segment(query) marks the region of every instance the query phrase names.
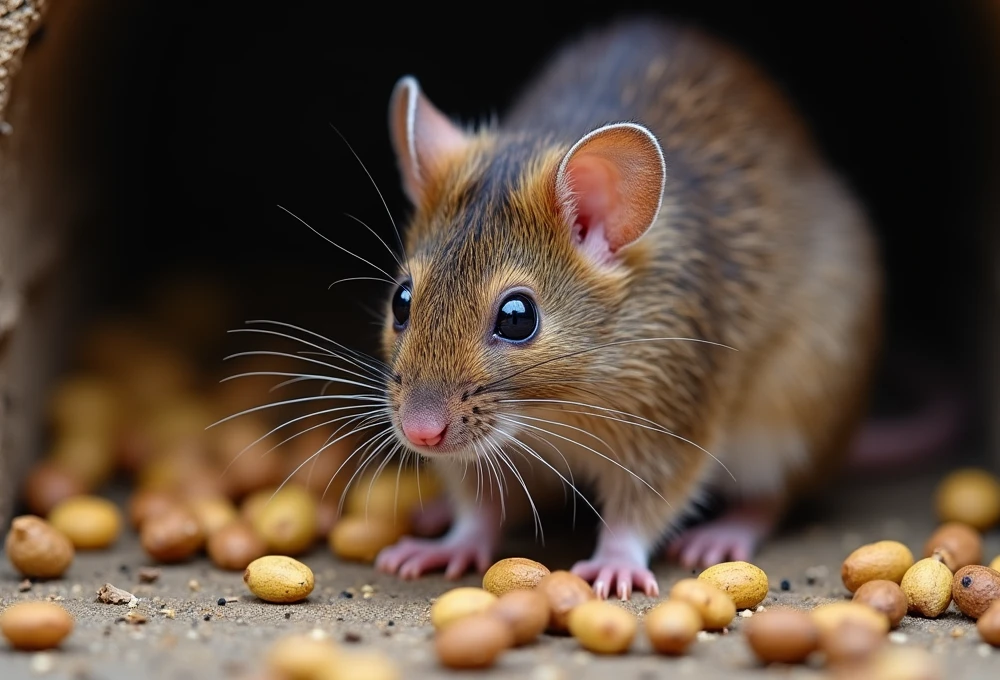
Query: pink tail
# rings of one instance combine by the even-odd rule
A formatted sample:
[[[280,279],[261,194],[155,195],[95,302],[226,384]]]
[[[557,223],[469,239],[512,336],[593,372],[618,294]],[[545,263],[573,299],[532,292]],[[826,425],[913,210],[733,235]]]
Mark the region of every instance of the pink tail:
[[[900,466],[913,465],[927,461],[948,447],[954,445],[963,432],[966,423],[967,408],[963,394],[958,388],[925,378],[915,385],[923,404],[915,413],[899,418],[891,418],[871,421],[864,426],[854,441],[848,462],[848,469],[855,472],[894,469],[898,470]],[[911,381],[915,375],[927,376],[927,368],[906,372]]]

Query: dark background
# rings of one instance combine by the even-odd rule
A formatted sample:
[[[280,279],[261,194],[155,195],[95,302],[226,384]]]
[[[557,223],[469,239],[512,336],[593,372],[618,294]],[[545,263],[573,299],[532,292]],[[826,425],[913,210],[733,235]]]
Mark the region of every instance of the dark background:
[[[812,123],[831,160],[861,193],[878,227],[890,275],[890,352],[916,345],[975,379],[977,277],[983,272],[980,243],[989,127],[985,106],[993,84],[984,68],[982,21],[976,2],[856,2],[822,3],[714,2],[603,3],[599,9],[506,3],[444,9],[417,2],[388,9],[383,3],[280,3],[254,10],[252,4],[201,3],[192,11],[172,3],[147,2],[127,31],[106,120],[117,210],[108,225],[114,249],[108,262],[106,300],[140,291],[142,281],[168,270],[206,268],[233,284],[249,316],[273,316],[362,341],[375,328],[368,307],[381,305],[379,284],[353,282],[327,292],[327,284],[340,277],[371,274],[277,208],[280,203],[335,240],[388,268],[392,261],[379,243],[341,213],[351,211],[389,239],[390,225],[375,189],[331,124],[343,132],[370,171],[399,222],[406,210],[389,144],[386,119],[389,94],[400,75],[413,73],[439,108],[466,121],[500,110],[558,42],[617,13],[651,10],[692,20],[742,46],[782,83]]]

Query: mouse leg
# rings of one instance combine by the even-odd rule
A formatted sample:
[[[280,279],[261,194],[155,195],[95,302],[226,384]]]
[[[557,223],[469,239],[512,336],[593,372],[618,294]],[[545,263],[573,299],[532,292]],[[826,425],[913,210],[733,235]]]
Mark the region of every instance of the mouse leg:
[[[785,504],[776,498],[761,498],[741,502],[716,519],[692,527],[684,531],[670,542],[666,551],[667,557],[678,562],[686,568],[704,568],[726,561],[751,561],[759,543],[772,533],[781,517]]]
[[[612,587],[620,600],[628,600],[634,587],[642,589],[648,597],[655,597],[659,595],[659,587],[655,576],[648,568],[650,549],[648,542],[638,533],[625,524],[615,524],[602,527],[594,555],[588,560],[581,561],[572,567],[571,572],[593,583],[594,591],[600,599],[609,597]]]
[[[446,578],[458,579],[472,567],[483,573],[490,565],[500,539],[502,509],[498,491],[476,489],[475,475],[462,475],[462,469],[442,465],[439,471],[447,487],[455,509],[455,521],[444,535],[434,538],[405,537],[395,544],[382,550],[376,558],[375,566],[379,571],[398,575],[404,579],[415,579],[426,573],[444,568]],[[438,509],[429,508],[433,512],[438,514]]]

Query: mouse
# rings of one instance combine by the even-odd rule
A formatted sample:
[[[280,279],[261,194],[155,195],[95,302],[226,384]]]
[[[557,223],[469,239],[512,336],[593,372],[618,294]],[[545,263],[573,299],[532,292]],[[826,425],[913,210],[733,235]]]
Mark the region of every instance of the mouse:
[[[409,212],[403,233],[399,272],[385,300],[382,336],[386,405],[394,442],[432,467],[446,487],[445,508],[432,511],[448,527],[437,537],[407,536],[378,553],[376,569],[408,579],[441,569],[449,579],[488,568],[516,511],[538,523],[546,501],[590,508],[598,518],[595,551],[571,567],[602,598],[660,594],[650,560],[662,552],[689,566],[750,559],[796,500],[811,494],[845,463],[864,419],[883,340],[883,272],[879,244],[861,199],[823,153],[804,116],[778,84],[749,56],[702,28],[660,17],[629,17],[588,29],[557,48],[501,116],[487,123],[465,124],[436,107],[414,74],[400,77],[390,95],[388,128]],[[709,521],[699,521],[699,507],[711,489],[725,497],[727,510]]]

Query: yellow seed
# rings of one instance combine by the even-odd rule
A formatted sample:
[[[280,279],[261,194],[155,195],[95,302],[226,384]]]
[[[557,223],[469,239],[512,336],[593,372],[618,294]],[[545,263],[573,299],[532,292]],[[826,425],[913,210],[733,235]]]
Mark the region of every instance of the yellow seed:
[[[244,572],[243,579],[252,593],[262,600],[277,603],[291,603],[303,600],[312,592],[315,582],[312,570],[304,564],[290,557],[277,555],[269,555],[257,559],[250,563]]]
[[[638,622],[636,616],[619,605],[605,600],[593,599],[578,605],[568,615],[568,629],[586,650],[600,654],[623,654],[630,648],[637,632]]]
[[[500,560],[491,566],[483,576],[483,588],[499,596],[514,590],[529,589],[534,589],[542,578],[550,573],[549,569],[538,562],[524,558],[514,557]]]
[[[841,571],[842,580],[846,588],[853,593],[864,583],[874,580],[888,580],[899,584],[906,572],[914,563],[913,555],[909,548],[898,541],[883,540],[859,547],[844,560]]]
[[[74,629],[74,617],[62,607],[52,602],[30,601],[11,605],[0,613],[0,631],[9,641],[14,648],[27,651],[42,650],[57,647]]]
[[[736,561],[718,564],[707,569],[700,574],[698,578],[711,583],[728,594],[732,598],[737,609],[745,609],[757,607],[765,598],[768,592],[768,578],[764,571],[757,566],[744,561]]]
[[[101,497],[85,495],[72,497],[61,502],[53,509],[48,518],[49,523],[68,537],[77,549],[83,550],[108,548],[116,542],[120,533],[123,523],[122,513],[114,503]]]
[[[736,607],[732,598],[726,593],[713,584],[707,581],[690,578],[678,580],[671,589],[668,597],[686,601],[693,605],[701,614],[706,630],[720,630],[728,626],[736,615]]]
[[[919,560],[905,574],[900,585],[907,598],[908,612],[930,618],[936,618],[946,610],[952,599],[952,585],[953,575],[946,565],[937,559],[932,557]]]
[[[430,612],[430,620],[435,629],[441,630],[452,623],[473,614],[483,613],[499,601],[497,596],[481,588],[471,587],[457,587],[439,596],[432,606]]]

